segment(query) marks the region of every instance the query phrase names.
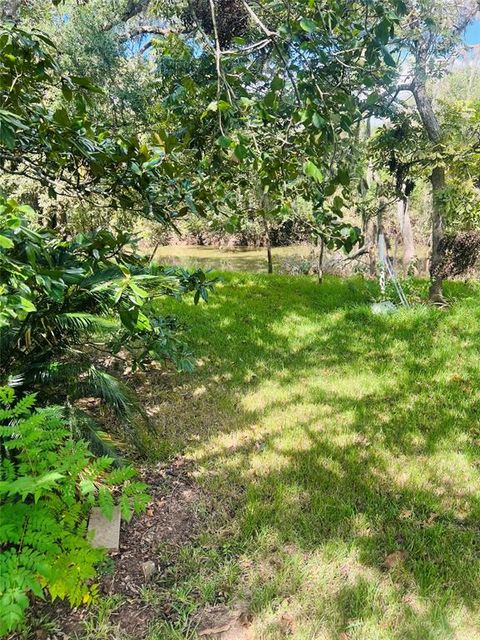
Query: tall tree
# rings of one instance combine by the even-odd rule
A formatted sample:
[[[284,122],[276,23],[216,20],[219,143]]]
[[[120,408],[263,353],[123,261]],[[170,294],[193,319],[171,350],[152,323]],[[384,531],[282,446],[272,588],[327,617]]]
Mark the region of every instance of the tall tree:
[[[437,161],[433,163],[429,177],[432,190],[432,240],[430,270],[431,282],[429,292],[430,300],[435,303],[443,303],[441,266],[442,262],[442,242],[444,234],[444,202],[442,195],[446,185],[445,168],[441,155],[443,132],[434,107],[434,101],[428,90],[428,79],[435,74],[441,74],[448,63],[458,50],[461,34],[478,10],[478,3],[474,0],[459,4],[451,0],[408,0],[408,12],[402,24],[403,30],[401,39],[402,49],[409,54],[403,65],[406,69],[406,81],[396,86],[396,91],[409,91],[413,96],[416,108],[428,139],[439,151]]]

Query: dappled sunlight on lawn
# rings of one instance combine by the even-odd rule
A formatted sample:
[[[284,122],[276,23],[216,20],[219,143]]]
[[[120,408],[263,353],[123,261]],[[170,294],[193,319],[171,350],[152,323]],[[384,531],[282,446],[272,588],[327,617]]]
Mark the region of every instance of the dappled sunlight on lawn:
[[[480,425],[478,421],[480,378],[480,304],[466,285],[451,285],[451,291],[461,298],[449,312],[420,307],[385,316],[374,316],[369,309],[369,285],[361,281],[328,280],[320,287],[307,278],[229,276],[208,307],[171,305],[193,329],[203,367],[180,382],[183,395],[159,406],[158,420],[169,435],[174,430],[196,464],[197,476],[215,499],[214,527],[200,543],[220,550],[225,543],[237,549],[232,559],[218,561],[217,572],[234,563],[239,578],[227,587],[231,595],[246,598],[254,612],[258,638],[338,639],[480,638]],[[214,576],[197,568],[204,581]]]

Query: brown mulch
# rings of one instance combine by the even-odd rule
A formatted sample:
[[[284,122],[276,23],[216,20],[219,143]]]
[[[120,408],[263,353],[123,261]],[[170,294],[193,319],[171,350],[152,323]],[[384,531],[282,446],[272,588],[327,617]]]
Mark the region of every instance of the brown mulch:
[[[144,513],[133,518],[130,523],[122,523],[120,535],[120,550],[109,554],[113,567],[100,578],[101,596],[121,596],[121,603],[110,617],[111,624],[121,633],[129,634],[139,640],[144,636],[151,621],[155,618],[168,617],[168,611],[162,611],[162,607],[146,604],[141,595],[143,587],[150,585],[154,587],[156,579],[161,578],[163,568],[159,561],[159,547],[168,547],[168,565],[175,561],[176,552],[196,536],[200,524],[196,506],[203,496],[202,492],[191,476],[191,465],[181,457],[167,467],[162,464],[140,468],[139,473],[142,480],[149,485],[150,503]],[[72,640],[82,636],[83,621],[92,613],[86,606],[72,610],[64,603],[50,604],[39,603],[34,606],[32,620],[51,619],[58,631],[46,631],[44,623],[33,633],[32,638],[38,640]],[[146,576],[144,566],[146,562],[155,563],[155,570],[152,576]]]

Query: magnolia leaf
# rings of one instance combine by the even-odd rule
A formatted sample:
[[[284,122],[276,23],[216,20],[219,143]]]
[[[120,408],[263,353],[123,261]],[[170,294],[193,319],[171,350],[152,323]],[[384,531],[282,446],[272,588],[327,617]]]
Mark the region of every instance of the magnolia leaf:
[[[305,175],[311,177],[320,183],[323,179],[323,175],[321,171],[314,162],[309,160],[305,163],[304,167],[304,171]]]
[[[248,157],[249,152],[247,148],[243,145],[241,144],[237,144],[234,150],[234,155],[241,161]]]
[[[375,28],[375,34],[379,42],[384,45],[387,44],[390,36],[390,24],[388,20],[384,18]]]
[[[314,112],[313,116],[312,117],[312,122],[314,126],[320,129],[321,128],[325,125],[326,121],[325,120],[318,112]]]
[[[385,46],[382,46],[382,50],[383,58],[386,64],[391,67],[396,67],[397,65],[396,61],[395,60],[392,56],[391,54]]]
[[[5,236],[0,234],[0,248],[6,249],[10,249],[14,247],[14,245],[13,241],[9,238]]]
[[[300,20],[300,25],[303,30],[309,33],[315,32],[317,30],[317,26],[316,22],[309,18],[304,18]]]

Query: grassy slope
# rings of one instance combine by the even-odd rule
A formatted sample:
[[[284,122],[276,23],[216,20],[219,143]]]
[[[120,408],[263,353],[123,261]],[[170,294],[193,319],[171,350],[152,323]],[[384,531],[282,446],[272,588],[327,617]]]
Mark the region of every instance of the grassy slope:
[[[176,397],[158,407],[158,420],[167,435],[196,460],[199,477],[215,498],[206,515],[209,523],[197,543],[181,553],[181,561],[164,576],[164,595],[179,612],[177,632],[159,626],[151,638],[188,638],[182,621],[200,603],[242,597],[251,604],[258,639],[333,640],[480,638],[480,446],[479,401],[480,299],[473,288],[451,284],[448,293],[458,299],[448,312],[419,307],[387,317],[374,316],[367,305],[371,292],[363,281],[329,279],[320,287],[307,278],[229,274],[207,307],[172,302],[171,309],[190,326],[200,365],[194,374],[178,381]]]

